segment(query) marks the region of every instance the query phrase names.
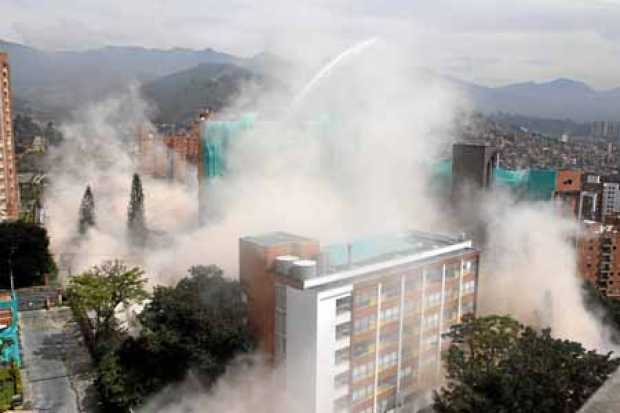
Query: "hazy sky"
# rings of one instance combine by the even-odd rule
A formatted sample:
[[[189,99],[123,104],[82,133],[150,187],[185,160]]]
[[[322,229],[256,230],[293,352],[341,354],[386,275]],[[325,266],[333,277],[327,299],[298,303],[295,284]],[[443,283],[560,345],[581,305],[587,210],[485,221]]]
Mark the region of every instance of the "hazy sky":
[[[371,37],[379,37],[387,42],[401,43],[420,60],[420,64],[464,79],[490,85],[529,80],[545,80],[558,77],[568,77],[583,80],[598,88],[620,87],[620,0],[218,0],[0,0],[0,37],[45,49],[82,49],[110,45],[134,45],[163,48],[177,47],[200,48],[208,47],[244,55],[269,50],[296,58],[322,53],[333,53],[349,44]]]

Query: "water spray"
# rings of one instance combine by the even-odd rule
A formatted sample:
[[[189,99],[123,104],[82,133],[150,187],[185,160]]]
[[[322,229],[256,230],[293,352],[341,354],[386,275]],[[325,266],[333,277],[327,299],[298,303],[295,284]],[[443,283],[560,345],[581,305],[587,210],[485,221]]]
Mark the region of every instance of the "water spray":
[[[333,69],[347,59],[360,53],[372,46],[378,42],[378,38],[372,38],[361,42],[349,48],[341,53],[325,65],[304,87],[294,98],[292,102],[292,107],[296,108],[315,87],[320,83],[322,79],[330,75]]]

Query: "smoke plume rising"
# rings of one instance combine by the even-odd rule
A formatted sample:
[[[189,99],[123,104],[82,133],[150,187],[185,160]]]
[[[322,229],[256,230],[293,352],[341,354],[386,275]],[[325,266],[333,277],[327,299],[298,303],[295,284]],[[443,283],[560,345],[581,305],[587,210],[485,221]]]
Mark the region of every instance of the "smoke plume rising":
[[[267,97],[257,106],[258,124],[231,144],[228,175],[208,183],[208,216],[213,217],[205,227],[197,227],[197,181],[184,185],[143,177],[148,227],[166,232],[166,245],[137,252],[131,249],[126,239],[126,214],[131,176],[136,167],[132,154],[135,129],[148,122],[149,108],[134,88],[125,95],[83,109],[73,124],[63,125],[67,143],[58,150],[65,161],[56,163],[49,176],[52,186],[48,192],[50,231],[55,253],[70,253],[75,257],[73,273],[104,260],[117,257],[144,266],[152,282],[173,283],[193,264],[218,264],[232,277],[237,277],[238,237],[279,230],[316,238],[324,242],[343,240],[379,232],[415,229],[439,232],[459,229],[444,203],[429,194],[430,166],[454,140],[453,119],[466,102],[442,81],[417,70],[410,52],[380,44],[350,59],[309,91],[293,113],[285,111],[269,120],[259,117],[283,97]],[[483,254],[483,276],[480,282],[481,309],[486,313],[510,313],[525,322],[551,326],[558,335],[601,349],[606,348],[604,330],[584,308],[575,271],[575,253],[568,236],[574,229],[572,224],[554,212],[553,206],[515,204],[493,194],[480,202],[490,229],[488,243]],[[255,410],[256,401],[270,394],[270,388],[252,372],[241,374],[233,371],[222,379],[211,394],[205,395],[189,384],[188,396],[175,411],[202,411],[195,406],[213,405],[215,411],[249,412]],[[77,210],[85,185],[92,186],[97,207],[97,225],[86,240],[76,244]],[[161,406],[167,402],[156,397],[148,407]]]

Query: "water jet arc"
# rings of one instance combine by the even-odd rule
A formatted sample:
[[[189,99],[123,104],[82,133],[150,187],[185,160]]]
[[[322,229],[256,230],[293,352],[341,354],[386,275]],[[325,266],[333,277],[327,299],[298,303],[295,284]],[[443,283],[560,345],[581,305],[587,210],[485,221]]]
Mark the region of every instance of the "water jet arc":
[[[292,102],[292,106],[293,108],[299,105],[312,90],[320,83],[322,79],[328,76],[332,71],[335,68],[344,61],[350,57],[358,54],[362,52],[366,49],[377,43],[378,38],[372,38],[361,42],[349,48],[341,53],[336,57],[325,65],[304,87],[294,98]]]

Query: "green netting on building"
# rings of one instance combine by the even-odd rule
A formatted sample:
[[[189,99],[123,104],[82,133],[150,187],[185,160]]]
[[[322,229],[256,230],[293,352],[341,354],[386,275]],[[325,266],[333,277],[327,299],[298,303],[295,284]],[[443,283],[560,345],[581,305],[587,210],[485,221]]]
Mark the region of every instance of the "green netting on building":
[[[256,116],[252,114],[246,114],[238,120],[232,121],[212,121],[204,122],[201,126],[201,135],[203,151],[203,172],[205,176],[212,177],[223,176],[227,168],[226,155],[231,140],[245,131],[249,129],[255,124]]]
[[[496,168],[494,172],[494,185],[509,189],[514,192],[517,196],[534,201],[542,201],[551,200],[556,187],[556,171],[552,170],[536,170],[532,169],[520,170],[509,170],[501,168]],[[452,181],[452,160],[442,160],[432,165],[432,172],[435,184],[450,189]]]
[[[15,363],[16,367],[21,367],[21,359],[18,334],[19,317],[18,306],[18,300],[15,294],[12,292],[10,301],[0,301],[0,309],[9,309],[12,314],[12,319],[11,324],[0,331],[0,361],[3,363]]]

